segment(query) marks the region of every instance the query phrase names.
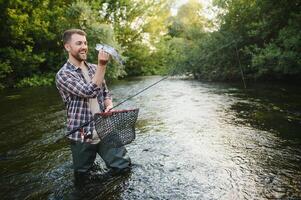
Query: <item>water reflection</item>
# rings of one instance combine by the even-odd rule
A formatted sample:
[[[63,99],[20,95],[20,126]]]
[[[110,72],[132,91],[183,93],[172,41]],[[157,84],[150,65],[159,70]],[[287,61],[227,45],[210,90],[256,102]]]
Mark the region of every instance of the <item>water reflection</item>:
[[[235,92],[232,91],[227,93],[236,98],[236,102],[231,106],[231,110],[235,110],[235,117],[241,120],[245,123],[249,123],[253,126],[262,130],[271,131],[286,139],[301,138],[301,111],[300,109],[301,105],[300,101],[301,97],[298,86],[286,86],[274,84],[266,85],[268,84],[259,84],[252,86],[246,90],[238,90]]]
[[[169,79],[124,104],[119,108],[141,108],[137,125],[137,139],[127,147],[134,165],[129,174],[92,181],[79,186],[75,182],[71,165],[71,153],[67,142],[63,140],[55,143],[65,132],[65,112],[56,88],[46,88],[15,90],[0,94],[1,107],[0,124],[0,165],[1,169],[0,192],[3,199],[245,199],[289,199],[301,198],[301,179],[300,100],[300,91],[282,87],[251,87],[247,90],[242,90],[239,86],[222,84],[207,84],[189,80]],[[160,79],[161,77],[143,77],[111,84],[115,102],[122,100]],[[98,156],[99,170],[101,176],[105,175],[105,165]]]

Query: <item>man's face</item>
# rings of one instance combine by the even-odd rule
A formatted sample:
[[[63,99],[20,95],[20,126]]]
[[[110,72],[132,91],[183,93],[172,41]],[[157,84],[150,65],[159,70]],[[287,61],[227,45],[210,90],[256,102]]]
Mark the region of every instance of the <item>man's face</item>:
[[[71,37],[70,41],[68,42],[64,45],[66,50],[69,52],[69,57],[70,55],[74,58],[80,62],[84,61],[87,59],[87,55],[88,49],[86,37],[82,35],[77,34],[73,34]]]

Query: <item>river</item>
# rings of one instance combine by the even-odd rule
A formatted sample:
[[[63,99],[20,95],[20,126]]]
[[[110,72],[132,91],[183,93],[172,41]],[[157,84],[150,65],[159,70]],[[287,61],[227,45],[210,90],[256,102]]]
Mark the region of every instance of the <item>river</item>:
[[[1,114],[0,119],[0,164],[1,170],[0,191],[1,199],[132,199],[301,199],[301,90],[297,87],[273,84],[256,84],[243,89],[241,84],[210,83],[171,78],[164,81],[122,105],[120,108],[140,108],[135,141],[126,147],[134,165],[129,173],[99,181],[93,181],[80,188],[75,186],[72,168],[71,153],[67,141],[54,142],[65,134],[65,111],[60,97],[55,87],[46,87],[8,90],[0,93]],[[116,103],[135,93],[160,79],[160,77],[141,77],[116,82],[109,85]],[[104,167],[102,160],[98,157],[99,170],[102,171]]]

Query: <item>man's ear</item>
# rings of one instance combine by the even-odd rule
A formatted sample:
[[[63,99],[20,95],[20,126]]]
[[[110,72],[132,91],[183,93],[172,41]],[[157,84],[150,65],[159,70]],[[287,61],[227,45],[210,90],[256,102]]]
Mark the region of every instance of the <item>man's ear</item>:
[[[64,47],[67,52],[71,51],[70,50],[70,46],[67,42],[65,45],[64,43]]]

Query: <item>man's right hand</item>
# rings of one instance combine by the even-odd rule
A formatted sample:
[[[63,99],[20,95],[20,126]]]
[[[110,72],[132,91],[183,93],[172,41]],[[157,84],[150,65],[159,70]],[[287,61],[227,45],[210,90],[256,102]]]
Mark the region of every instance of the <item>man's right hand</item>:
[[[109,60],[110,56],[109,54],[104,51],[99,51],[98,58],[98,66],[95,73],[94,77],[92,78],[92,82],[96,84],[97,86],[101,87],[102,83],[103,83],[106,70],[106,65]]]
[[[104,51],[100,50],[102,51],[99,51],[98,56],[98,66],[105,66],[109,60],[110,59],[110,55]]]

